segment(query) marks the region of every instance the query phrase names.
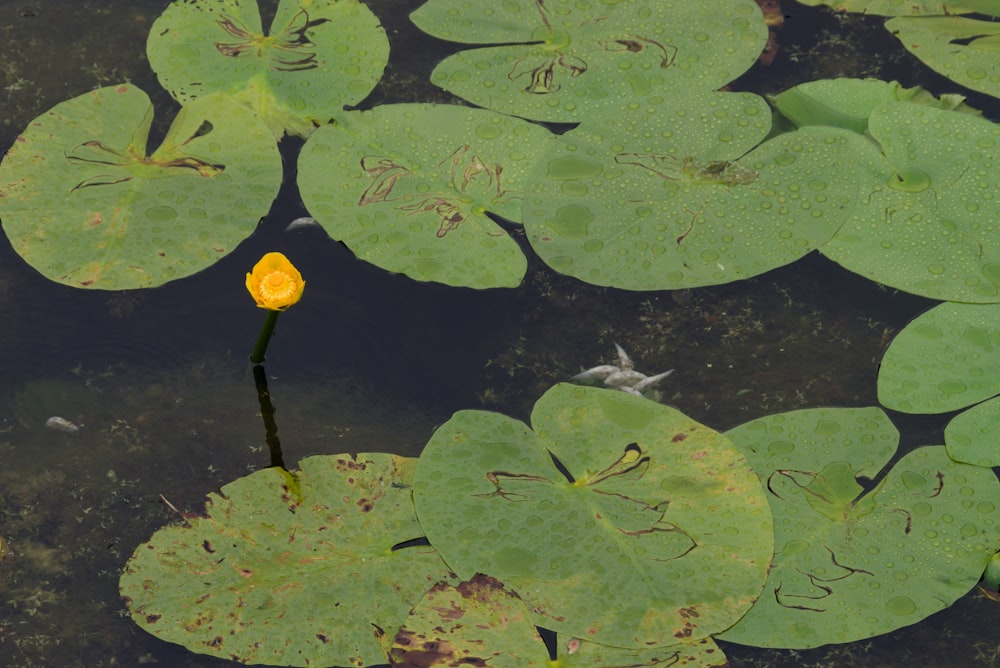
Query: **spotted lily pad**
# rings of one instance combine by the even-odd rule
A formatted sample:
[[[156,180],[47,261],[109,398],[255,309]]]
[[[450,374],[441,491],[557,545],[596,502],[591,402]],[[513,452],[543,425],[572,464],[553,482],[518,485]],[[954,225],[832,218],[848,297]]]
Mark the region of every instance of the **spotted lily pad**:
[[[317,123],[325,123],[341,113],[343,106],[361,102],[380,79],[388,58],[388,41],[374,14],[358,0],[281,0],[269,31],[264,32],[256,0],[175,0],[152,25],[147,44],[147,58],[163,86],[181,103],[212,93],[229,93],[258,113],[279,138],[284,132],[306,137]]]
[[[722,436],[668,407],[616,391],[559,384],[541,396],[532,413],[533,429],[515,419],[485,411],[460,411],[437,430],[420,457],[414,483],[414,503],[429,540],[461,578],[485,572],[511,586],[532,609],[534,623],[565,635],[619,647],[647,648],[703,638],[733,624],[755,599],[765,578],[773,547],[771,521],[759,480],[736,450]]]
[[[361,666],[384,663],[388,642],[429,586],[452,577],[435,551],[427,546],[392,549],[396,545],[423,535],[412,510],[410,484],[416,460],[383,453],[357,455],[317,456],[304,459],[295,477],[279,469],[265,469],[230,483],[208,498],[205,517],[190,518],[186,525],[166,526],[137,548],[121,576],[120,589],[134,620],[148,632],[197,652],[248,663],[296,666]]]
[[[151,287],[195,273],[217,262],[253,232],[260,218],[266,214],[282,181],[282,162],[273,136],[255,114],[224,96],[206,96],[182,108],[158,148],[146,155],[153,110],[147,94],[130,84],[102,88],[64,102],[34,120],[17,139],[0,166],[0,219],[15,250],[30,264],[49,279],[75,287],[114,290]]]
[[[402,104],[381,106],[370,111],[346,113],[339,124],[318,129],[303,148],[299,160],[299,187],[305,207],[333,238],[344,242],[362,259],[418,280],[479,288],[516,286],[523,278],[528,262],[517,244],[493,218],[519,219],[531,166],[553,137],[547,130],[525,121],[487,111],[452,105]]]
[[[934,70],[965,87],[1000,98],[1000,26],[997,22],[954,16],[938,16],[934,17],[897,17],[886,22],[886,29],[898,38],[905,48]],[[983,0],[983,11],[1000,16],[1000,7],[995,0]]]
[[[697,2],[670,2],[662,0],[511,0],[489,4],[478,0],[430,0],[410,15],[413,22],[422,30],[440,38],[463,43],[501,45],[464,50],[445,59],[433,70],[432,82],[480,106],[536,120],[572,122],[584,119],[595,109],[618,110],[624,99],[666,88],[684,92],[718,90],[752,67],[767,41],[767,30],[761,9],[751,0],[701,0]]]
[[[982,303],[1000,301],[1000,245],[996,244],[1000,203],[988,195],[1000,180],[1000,126],[983,119],[922,104],[901,101],[882,104],[869,115],[868,134],[873,140],[860,148],[857,158],[861,176],[858,206],[833,238],[821,247],[821,252],[849,270],[898,289],[936,299]]]
[[[1000,305],[945,303],[932,308],[909,323],[895,338],[887,349],[880,366],[878,380],[878,400],[888,408],[910,413],[941,413],[963,408],[1000,394]]]
[[[853,133],[835,128],[808,127],[764,141],[770,129],[770,110],[764,101],[756,95],[713,93],[647,101],[642,107],[597,121],[593,119],[558,138],[539,161],[532,179],[535,185],[524,205],[524,223],[530,242],[541,258],[554,269],[591,283],[635,290],[681,289],[746,279],[796,260],[831,238],[843,221],[857,194],[856,152],[865,139]]]
[[[899,435],[879,408],[859,409],[811,409],[765,417],[725,432],[743,450],[766,485],[775,523],[775,557],[764,593],[737,625],[717,636],[723,640],[764,647],[805,648],[864,639],[910,625],[948,606],[975,586],[1000,537],[1000,484],[991,470],[952,461],[942,446],[921,447],[907,454],[867,491],[858,481],[889,461]]]
[[[988,467],[1000,467],[1000,441],[997,436],[996,425],[1000,423],[1000,398],[993,398],[969,409],[953,418],[948,424],[945,430],[945,442],[949,455],[957,461]]]

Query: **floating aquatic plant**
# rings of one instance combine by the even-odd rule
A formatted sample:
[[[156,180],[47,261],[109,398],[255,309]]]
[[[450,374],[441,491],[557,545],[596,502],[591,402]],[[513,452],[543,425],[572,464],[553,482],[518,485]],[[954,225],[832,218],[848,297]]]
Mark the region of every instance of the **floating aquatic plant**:
[[[116,290],[151,287],[195,273],[218,261],[251,234],[276,195],[282,179],[281,159],[273,136],[255,114],[224,95],[204,96],[181,109],[158,147],[146,154],[153,111],[148,95],[134,86],[126,84],[102,88],[61,103],[35,119],[17,139],[0,164],[0,214],[6,234],[21,257],[50,280],[76,287]]]
[[[1000,305],[944,303],[930,309],[909,323],[892,341],[885,353],[879,369],[878,382],[878,400],[888,408],[910,413],[941,413],[967,407],[1000,394]]]
[[[741,455],[722,436],[672,409],[641,398],[614,391],[560,384],[546,392],[532,410],[532,426],[489,411],[460,411],[437,430],[420,457],[414,483],[414,504],[427,537],[460,578],[484,572],[511,586],[530,607],[535,624],[567,635],[634,650],[704,638],[731,626],[759,595],[773,549],[771,521],[760,482]]]
[[[361,666],[384,663],[388,645],[411,609],[432,585],[452,579],[436,551],[425,546],[393,547],[421,536],[411,502],[411,482],[416,460],[376,452],[372,454],[309,457],[300,462],[300,471],[293,474],[277,468],[264,469],[223,486],[219,493],[210,494],[204,517],[188,517],[185,524],[162,528],[136,550],[122,574],[119,585],[134,620],[148,632],[197,652],[247,663],[298,666]]]
[[[339,124],[318,129],[304,146],[299,158],[299,189],[307,209],[333,238],[344,242],[362,259],[418,280],[479,288],[518,286],[528,265],[523,252],[496,219],[519,221],[530,170],[538,156],[554,136],[543,127],[489,111],[451,105],[404,104],[380,106],[370,111],[344,113]]]
[[[880,408],[855,409],[809,409],[765,417],[734,428],[725,434],[743,451],[766,486],[775,526],[775,554],[765,590],[747,614],[718,638],[754,646],[800,648],[858,640],[912,624],[948,606],[975,586],[1000,537],[1000,484],[991,470],[952,461],[942,446],[921,447],[907,454],[883,475],[877,475],[895,451],[899,435]],[[875,486],[863,487],[858,478],[876,478]]]
[[[594,0],[517,0],[489,4],[478,0],[431,0],[411,14],[411,19],[422,31],[450,41],[487,46],[464,50],[441,61],[431,75],[432,82],[482,107],[537,120],[568,122],[582,121],[598,108],[613,113],[626,99],[656,92],[666,95],[717,90],[747,71],[760,54],[768,37],[761,9],[752,0],[702,0],[698,2],[666,2],[662,0],[620,0],[613,2]]]
[[[1000,25],[994,20],[990,21],[956,16],[937,16],[933,17],[897,17],[886,22],[886,29],[898,38],[904,47],[931,68],[961,85],[994,97],[1000,97],[1000,50],[996,47],[1000,36]],[[1000,15],[1000,6],[993,0],[982,0],[978,3],[966,3],[967,6],[977,5],[982,13]],[[962,13],[952,11],[949,3],[949,14]]]
[[[362,101],[380,79],[388,58],[388,41],[374,14],[358,0],[280,0],[270,31],[263,31],[257,0],[179,0],[171,3],[151,27],[147,45],[148,60],[159,81],[182,104],[211,93],[231,94],[261,116],[277,137],[287,133],[305,137],[318,125],[341,115],[343,107]]]
[[[936,299],[983,303],[1000,301],[1000,248],[996,245],[998,205],[991,193],[1000,181],[1000,126],[970,113],[958,98],[935,101],[888,84],[850,80],[837,80],[805,84],[776,97],[776,106],[804,127],[834,123],[865,134],[871,141],[852,145],[857,152],[854,158],[860,177],[854,210],[830,241],[822,245],[819,251],[846,268],[885,285]]]
[[[587,122],[557,138],[538,161],[531,179],[534,185],[524,203],[524,224],[533,248],[553,269],[588,282],[636,290],[680,289],[746,279],[798,259],[834,236],[857,196],[856,153],[865,142],[860,136],[839,129],[811,127],[765,140],[771,128],[771,112],[762,98],[751,94],[707,93],[647,100]]]
[[[996,425],[1000,423],[1000,398],[993,398],[964,411],[951,420],[945,428],[945,443],[950,457],[954,460],[985,467],[1000,467],[1000,445],[996,433]]]

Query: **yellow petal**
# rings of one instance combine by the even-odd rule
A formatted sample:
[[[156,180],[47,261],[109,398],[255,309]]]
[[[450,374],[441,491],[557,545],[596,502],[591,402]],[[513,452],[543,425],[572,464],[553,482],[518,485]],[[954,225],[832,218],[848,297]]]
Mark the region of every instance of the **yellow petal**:
[[[272,252],[264,255],[246,278],[246,286],[258,307],[272,310],[283,311],[300,300],[304,290],[305,283],[300,273],[282,253]]]

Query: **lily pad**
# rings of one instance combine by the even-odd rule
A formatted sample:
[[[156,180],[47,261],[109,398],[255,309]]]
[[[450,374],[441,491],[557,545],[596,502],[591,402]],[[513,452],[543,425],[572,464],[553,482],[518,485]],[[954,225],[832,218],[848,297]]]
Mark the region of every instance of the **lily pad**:
[[[1000,97],[1000,25],[995,21],[987,21],[955,16],[933,17],[899,17],[887,21],[885,27],[900,40],[904,47],[932,69],[965,87],[996,97]],[[1000,15],[1000,8],[994,0],[983,12]]]
[[[429,586],[452,577],[436,552],[428,547],[392,548],[396,545],[423,535],[412,510],[410,485],[416,460],[380,453],[356,455],[316,456],[301,460],[301,472],[293,475],[279,469],[262,470],[223,486],[220,492],[209,496],[204,517],[190,518],[186,524],[164,527],[136,549],[119,582],[134,621],[152,634],[197,652],[242,662],[295,666],[363,666],[385,662],[388,642]]]
[[[0,166],[0,216],[11,243],[21,257],[49,279],[69,286],[112,290],[151,287],[195,273],[217,262],[251,234],[270,206],[282,181],[282,162],[273,136],[255,114],[224,96],[206,96],[181,109],[160,145],[148,156],[146,152],[153,111],[148,95],[132,85],[104,87],[64,102],[34,120],[17,139]]]
[[[345,105],[355,104],[364,99],[380,79],[388,59],[389,42],[377,19],[365,5],[355,0],[281,0],[269,31],[263,32],[257,0],[175,0],[152,25],[147,43],[147,56],[162,85],[182,104],[210,93],[229,93],[260,115],[278,138],[285,132],[305,137],[318,125],[338,116]]]
[[[909,413],[942,413],[973,405],[1000,393],[1000,305],[945,303],[932,308],[909,323],[891,342],[882,359],[878,377],[878,395],[880,403],[891,409]]]
[[[945,428],[945,443],[949,454],[954,460],[984,467],[1000,467],[1000,443],[995,426],[1000,423],[1000,398],[993,398],[969,409],[953,418]]]
[[[338,125],[319,128],[301,150],[298,167],[300,196],[312,215],[333,238],[344,242],[357,256],[390,271],[403,273],[415,279],[476,288],[513,287],[521,282],[528,263],[519,246],[493,218],[519,219],[531,166],[554,136],[542,127],[493,112],[452,105],[402,104],[381,106],[370,111],[346,113]]]
[[[752,0],[702,0],[698,2],[669,2],[661,0],[516,0],[489,4],[478,0],[430,0],[410,15],[413,22],[423,31],[443,39],[466,43],[495,45],[461,51],[440,62],[431,75],[433,83],[480,106],[531,119],[570,123],[588,118],[593,110],[604,108],[608,113],[621,108],[623,100],[659,91],[662,95],[716,90],[731,82],[752,66],[766,44],[767,30],[761,10]]]
[[[555,270],[594,284],[637,290],[681,289],[746,279],[796,260],[831,238],[843,221],[857,194],[856,153],[865,140],[854,133],[832,128],[809,127],[764,141],[770,129],[771,111],[760,97],[749,94],[715,93],[649,100],[635,109],[585,124],[560,136],[539,161],[532,178],[535,185],[525,203],[524,223],[530,242],[541,258]]]
[[[975,586],[1000,536],[1000,484],[991,470],[952,461],[942,446],[921,447],[907,454],[869,491],[856,480],[888,462],[898,434],[881,410],[869,409],[812,409],[761,418],[725,432],[744,452],[766,484],[775,523],[775,557],[764,593],[736,625],[716,637],[752,646],[800,648],[848,642],[882,634],[916,622],[948,606]]]
[[[442,582],[434,586],[414,608],[396,636],[389,657],[393,665],[425,668],[470,665],[487,665],[491,668],[544,668],[548,660],[548,653],[530,617],[529,611],[517,595],[505,590],[503,583],[481,573],[467,581],[454,585]]]
[[[989,195],[1000,180],[1000,125],[966,114],[908,102],[889,102],[875,109],[869,117],[868,132],[873,141],[861,147],[856,158],[861,174],[859,201],[854,211],[832,239],[820,248],[822,253],[849,270],[891,287],[936,299],[983,303],[1000,301],[1000,246],[995,242],[1000,229],[1000,203]]]
[[[706,637],[732,625],[754,601],[765,578],[773,547],[771,521],[760,482],[741,455],[718,433],[665,406],[616,391],[559,384],[541,396],[532,413],[533,430],[520,421],[487,411],[460,411],[437,430],[420,457],[414,484],[414,503],[429,540],[461,578],[484,572],[510,585],[530,607],[536,624],[565,635],[619,647],[648,649]]]
[[[952,15],[968,13],[992,13],[996,11],[996,0],[830,0],[799,0],[803,4],[812,6],[825,5],[837,11],[843,11],[886,16],[903,16]]]
[[[661,668],[684,665],[693,668],[719,668],[728,665],[724,655],[710,638],[660,649],[634,650],[612,647],[576,638],[558,639],[555,660],[549,660],[549,654],[531,620],[530,610],[516,593],[507,590],[501,582],[489,576],[478,574],[468,581],[455,585],[440,583],[434,586],[414,609],[396,637],[389,655],[393,665],[414,668],[450,667],[460,665],[488,665],[492,668],[604,668],[611,666]]]
[[[895,81],[890,82],[874,79],[837,78],[820,80],[800,84],[778,94],[772,100],[777,110],[797,126],[814,125],[824,125],[844,128],[860,134],[867,132],[870,115],[883,104],[899,100],[914,102],[938,108],[959,111],[975,116],[981,116],[981,112],[965,104],[965,99],[962,95],[946,94],[938,98],[920,87],[905,88]]]

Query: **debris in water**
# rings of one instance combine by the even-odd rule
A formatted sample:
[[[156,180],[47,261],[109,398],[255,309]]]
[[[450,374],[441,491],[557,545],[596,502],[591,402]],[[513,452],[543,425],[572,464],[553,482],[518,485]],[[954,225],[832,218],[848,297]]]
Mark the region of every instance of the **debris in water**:
[[[47,419],[45,423],[46,427],[60,431],[67,432],[74,432],[79,431],[79,426],[64,418],[58,416],[54,416]]]

